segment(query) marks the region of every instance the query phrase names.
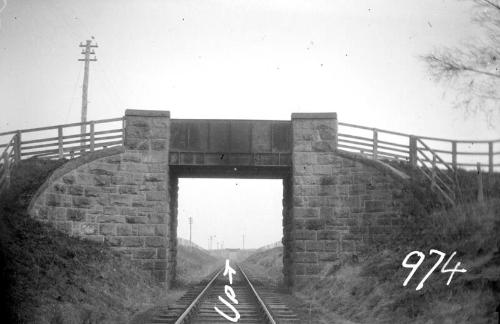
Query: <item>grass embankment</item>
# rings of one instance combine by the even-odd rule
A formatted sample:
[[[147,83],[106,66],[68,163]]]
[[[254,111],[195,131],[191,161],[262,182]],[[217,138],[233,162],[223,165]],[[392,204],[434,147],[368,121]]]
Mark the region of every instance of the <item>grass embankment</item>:
[[[498,249],[498,235],[500,231],[500,200],[491,201],[485,208],[474,205],[434,213],[413,221],[388,244],[360,257],[358,262],[332,264],[323,274],[323,278],[317,282],[299,288],[300,292],[309,297],[326,310],[330,309],[350,319],[363,323],[489,323],[495,318],[495,309],[500,297],[500,255]],[[416,286],[438,259],[436,255],[429,256],[429,249],[435,249],[446,253],[445,262],[451,253],[457,251],[456,255],[447,267],[452,269],[459,260],[468,273],[456,273],[449,286],[445,285],[450,273],[440,273],[443,262],[428,279],[421,290],[415,291]],[[422,251],[426,257],[422,264],[406,287],[401,286],[411,270],[402,267],[401,262],[408,253],[415,250]],[[413,257],[412,262],[416,262],[417,257]]]
[[[321,279],[297,288],[294,293],[309,305],[302,310],[311,309],[315,312],[322,312],[322,316],[315,315],[317,323],[335,322],[338,315],[360,323],[492,323],[496,317],[495,309],[500,302],[500,254],[499,250],[500,216],[500,200],[491,200],[485,205],[471,204],[447,210],[437,211],[411,218],[400,232],[395,234],[387,243],[371,248],[359,255],[356,261],[332,262],[322,274]],[[426,258],[406,287],[402,285],[411,270],[400,266],[404,258],[410,251],[421,250]],[[437,260],[437,255],[429,256],[429,249],[436,249],[447,254],[443,262],[427,280],[421,290],[415,291],[416,286]],[[439,271],[453,251],[458,252],[447,267],[452,269],[459,260],[467,272],[455,274],[449,286],[445,285],[450,275]],[[275,268],[266,273],[277,273],[279,261],[275,260],[262,263]],[[264,259],[281,257],[274,251],[266,251],[261,254]],[[415,262],[418,258],[414,256],[411,262]]]
[[[178,245],[177,254],[177,283],[180,287],[188,285],[192,283],[197,282],[205,278],[216,270],[224,265],[224,260],[213,256],[204,251],[194,247],[193,248],[185,246]]]
[[[0,299],[2,310],[0,317],[5,323],[48,323],[52,324],[65,323],[127,323],[134,313],[156,306],[171,303],[183,294],[184,290],[166,290],[155,283],[149,272],[139,269],[126,257],[114,251],[108,246],[67,236],[48,225],[37,222],[29,217],[26,209],[32,195],[54,169],[65,162],[30,159],[16,164],[13,171],[11,188],[0,197]],[[204,260],[191,260],[189,255],[185,257],[181,249],[178,257],[185,263],[197,264]]]
[[[13,171],[11,189],[0,198],[2,250],[4,257],[3,283],[7,292],[5,296],[9,323],[126,323],[133,313],[160,302],[164,303],[173,297],[155,283],[148,272],[140,270],[126,258],[115,252],[105,245],[69,237],[49,226],[30,219],[25,210],[31,196],[51,172],[61,164],[60,162],[33,159],[17,163]]]
[[[279,285],[283,284],[283,247],[276,247],[262,251],[259,251],[251,255],[242,262],[242,265],[260,278],[264,279],[264,280],[274,284]]]
[[[429,181],[418,168],[412,168],[407,162],[399,161],[385,161],[385,162],[411,176],[412,181],[411,190],[417,201],[427,207],[427,211],[431,211],[444,206],[444,200],[440,195],[435,193],[430,190],[430,185]],[[446,170],[446,174],[455,181],[459,189],[456,193],[456,199],[459,204],[467,204],[476,202],[479,186],[479,177],[476,170],[469,170],[459,169],[454,173]],[[484,197],[496,198],[500,198],[500,173],[497,172],[492,174],[488,173],[483,165],[481,175]]]

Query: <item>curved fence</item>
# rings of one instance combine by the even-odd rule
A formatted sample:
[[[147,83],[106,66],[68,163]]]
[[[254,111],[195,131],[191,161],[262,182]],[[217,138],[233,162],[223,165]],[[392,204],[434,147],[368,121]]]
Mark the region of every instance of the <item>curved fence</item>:
[[[438,138],[412,135],[345,123],[338,123],[338,149],[362,154],[376,160],[386,160],[405,161],[418,170],[430,181],[432,190],[436,190],[451,204],[455,204],[458,187],[456,179],[456,170],[461,169],[470,170],[476,168],[480,174],[483,167],[491,173],[500,170],[500,139],[487,141],[479,140],[453,140]]]
[[[455,169],[460,168],[469,169],[477,167],[477,162],[491,172],[500,170],[500,139],[486,141],[482,140],[454,140],[431,137],[419,136],[339,122],[338,141],[338,149],[364,154],[375,159],[382,159],[406,161],[415,166],[425,164],[429,167],[433,162],[433,158],[436,166],[443,169],[451,168]],[[430,158],[426,159],[424,155]]]
[[[110,147],[123,145],[124,117],[120,118],[106,119],[81,123],[76,123],[20,130],[0,133],[0,149],[3,149],[2,156],[0,163],[0,190],[9,185],[11,167],[15,162],[32,157],[36,157],[52,159],[71,158],[77,157],[85,153]]]

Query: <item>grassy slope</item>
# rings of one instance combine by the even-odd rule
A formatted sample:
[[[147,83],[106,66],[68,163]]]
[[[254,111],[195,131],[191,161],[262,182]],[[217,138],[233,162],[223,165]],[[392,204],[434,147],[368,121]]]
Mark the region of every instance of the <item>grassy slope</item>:
[[[2,250],[5,256],[4,283],[9,292],[7,296],[10,322],[17,323],[125,323],[133,313],[158,302],[166,302],[169,298],[165,290],[155,285],[149,273],[136,268],[129,260],[104,245],[69,237],[48,226],[30,219],[25,211],[30,197],[52,170],[59,166],[59,162],[32,159],[19,163],[14,170],[11,189],[1,197],[1,224]]]
[[[424,203],[426,207],[430,208],[428,211],[438,208],[442,202],[441,197],[429,190],[429,181],[418,169],[414,169],[406,162],[386,161],[387,163],[411,176],[413,184],[411,189],[417,200]],[[450,178],[455,179],[460,189],[457,198],[458,202],[462,204],[469,203],[477,201],[478,181],[478,176],[477,171],[467,171],[459,168],[455,174],[449,172],[447,173]],[[483,181],[483,192],[485,197],[500,197],[500,173],[489,174],[483,167],[483,172],[481,177]]]
[[[11,189],[0,197],[0,290],[0,301],[2,308],[1,318],[10,323],[127,323],[134,313],[158,305],[164,305],[178,298],[185,291],[175,290],[167,291],[154,283],[149,272],[140,270],[125,257],[113,251],[107,246],[66,236],[49,226],[30,219],[25,211],[31,196],[51,172],[63,162],[30,159],[17,164],[13,172]],[[201,263],[211,261],[206,257],[195,256],[186,252],[181,247],[178,257],[181,264],[190,264],[183,276],[195,278],[200,273],[190,273],[191,269],[199,268]]]
[[[246,268],[252,269],[259,277],[267,280],[276,284],[281,284],[283,281],[283,275],[282,271],[283,265],[283,247],[276,247],[274,248],[257,252],[251,255],[243,261],[242,265]]]
[[[325,309],[332,309],[346,317],[364,323],[487,323],[495,317],[494,311],[500,297],[500,258],[497,239],[500,232],[500,201],[493,201],[485,208],[481,208],[477,205],[435,213],[410,225],[401,233],[393,238],[392,242],[377,252],[368,253],[360,258],[360,262],[345,264],[332,264],[320,281],[301,288],[303,294],[312,298]],[[435,262],[436,256],[428,257],[429,249],[436,249],[449,254],[458,251],[448,268],[454,267],[458,260],[468,272],[464,274],[457,273],[449,286],[445,284],[449,275],[440,273],[438,268],[429,278],[419,292],[415,290],[417,284]],[[410,271],[400,266],[406,254],[417,249],[426,254],[426,259],[406,288],[401,285]]]
[[[224,264],[224,260],[215,257],[202,250],[179,245],[177,252],[177,281],[181,286],[196,282],[206,277],[218,268],[222,267]]]
[[[316,321],[328,323],[338,315],[361,323],[490,323],[496,316],[494,312],[500,298],[500,258],[498,237],[500,232],[500,200],[491,200],[485,207],[474,204],[420,216],[409,221],[406,228],[392,237],[389,243],[375,247],[358,256],[358,260],[345,263],[333,263],[323,272],[321,280],[310,283],[296,290],[296,295],[302,298],[310,308],[324,314]],[[450,275],[439,273],[440,267],[430,276],[420,291],[415,290],[417,284],[435,262],[436,256],[428,257],[429,249],[435,249],[448,253],[445,261],[454,250],[458,253],[447,268],[453,268],[458,260],[468,272],[465,274],[457,273],[448,287],[445,283]],[[259,273],[273,274],[276,281],[280,277],[276,275],[281,269],[281,254],[277,251],[269,250],[249,257],[245,262],[266,268]],[[400,266],[406,254],[418,249],[426,254],[426,259],[407,286],[403,288],[402,283],[410,271]]]

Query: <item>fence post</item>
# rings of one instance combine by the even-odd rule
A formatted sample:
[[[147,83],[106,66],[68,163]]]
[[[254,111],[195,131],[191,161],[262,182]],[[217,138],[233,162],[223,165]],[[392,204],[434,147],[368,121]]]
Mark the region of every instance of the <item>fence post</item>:
[[[21,131],[18,130],[14,138],[14,156],[15,162],[19,162],[21,159]]]
[[[436,157],[437,156],[433,155],[432,164],[431,181],[431,190],[435,190],[434,189],[436,185],[436,180],[435,182],[436,176]]]
[[[80,124],[82,125],[81,126],[80,149],[80,153],[81,155],[85,153],[86,138],[87,128],[87,124],[88,123],[84,122]]]
[[[2,157],[4,161],[4,167],[6,178],[6,188],[10,187],[10,165],[9,154],[5,151],[2,156]]]
[[[457,168],[457,143],[456,141],[452,141],[452,167],[456,172]]]
[[[62,126],[59,126],[58,129],[58,149],[59,159],[61,159],[64,157],[63,146],[63,130]]]
[[[477,176],[478,186],[477,199],[478,203],[483,204],[484,202],[484,198],[483,185],[481,169],[481,165],[478,161],[477,166]]]
[[[126,120],[125,115],[122,120],[122,144],[124,147],[126,140],[125,142],[125,137],[126,131],[125,133],[126,125]]]
[[[95,125],[94,121],[91,121],[90,126],[90,151],[93,152],[94,150],[95,140],[95,136],[94,129]]]
[[[409,154],[410,164],[412,167],[416,167],[417,165],[417,139],[415,136],[411,135],[410,134],[409,141]]]
[[[373,154],[372,156],[374,160],[378,159],[378,134],[377,129],[373,129]]]
[[[488,150],[488,154],[489,172],[490,176],[492,176],[494,171],[493,156],[494,158],[493,151],[493,141],[490,141],[488,144],[489,149]]]

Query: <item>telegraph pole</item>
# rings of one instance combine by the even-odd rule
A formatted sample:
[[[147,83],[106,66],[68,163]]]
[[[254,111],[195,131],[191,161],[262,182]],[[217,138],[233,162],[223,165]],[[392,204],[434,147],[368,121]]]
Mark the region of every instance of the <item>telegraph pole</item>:
[[[90,62],[94,62],[97,61],[93,48],[98,48],[97,42],[96,44],[92,44],[94,37],[91,37],[91,40],[86,40],[85,44],[82,43],[78,46],[82,48],[81,54],[85,56],[77,61],[84,61],[84,74],[82,90],[82,99],[81,122],[84,123],[87,121],[88,89],[89,72],[89,68]],[[85,144],[85,137],[86,129],[86,125],[82,123],[81,128],[81,145],[84,146]],[[92,59],[90,55],[94,55]]]
[[[245,249],[245,235],[243,232],[242,238],[242,242],[243,248],[241,249]]]
[[[210,238],[210,250],[212,250],[213,245],[213,241],[216,236],[217,235],[211,235]]]
[[[193,220],[191,216],[190,216],[188,220],[189,222],[189,235],[190,247],[192,247],[192,228]]]

